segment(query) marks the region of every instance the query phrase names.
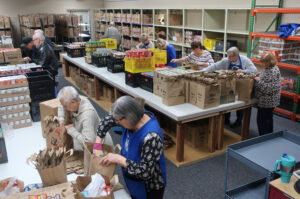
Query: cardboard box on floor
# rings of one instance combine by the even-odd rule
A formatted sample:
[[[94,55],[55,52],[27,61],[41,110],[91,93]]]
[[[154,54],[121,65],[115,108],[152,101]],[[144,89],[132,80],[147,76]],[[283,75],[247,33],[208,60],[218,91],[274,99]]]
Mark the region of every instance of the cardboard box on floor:
[[[65,183],[64,183],[52,186],[39,189],[35,189],[31,191],[27,192],[24,192],[8,196],[1,198],[4,199],[27,199],[32,195],[47,194],[47,198],[57,198],[74,199],[74,195],[73,191],[72,184],[71,182],[67,182]]]

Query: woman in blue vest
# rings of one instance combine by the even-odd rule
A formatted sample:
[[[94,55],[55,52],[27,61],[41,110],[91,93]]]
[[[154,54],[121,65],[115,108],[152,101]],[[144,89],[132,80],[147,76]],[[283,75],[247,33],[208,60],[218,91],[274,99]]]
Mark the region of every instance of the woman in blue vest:
[[[111,115],[107,116],[101,120],[98,128],[97,135],[101,138],[103,138],[110,128],[115,125],[119,125],[123,127],[121,139],[121,155],[119,154],[110,153],[101,159],[100,164],[105,165],[109,165],[114,163],[119,164],[122,168],[123,176],[132,198],[137,199],[158,199],[163,198],[164,190],[166,186],[166,174],[165,159],[163,149],[163,135],[160,127],[153,113],[145,111],[143,107],[133,98],[129,96],[122,96],[112,106],[111,111]]]
[[[159,38],[156,43],[158,48],[162,50],[166,50],[167,54],[167,61],[166,66],[169,66],[175,68],[177,67],[177,63],[171,62],[171,60],[176,59],[176,51],[173,45],[170,44],[166,42],[166,40]]]

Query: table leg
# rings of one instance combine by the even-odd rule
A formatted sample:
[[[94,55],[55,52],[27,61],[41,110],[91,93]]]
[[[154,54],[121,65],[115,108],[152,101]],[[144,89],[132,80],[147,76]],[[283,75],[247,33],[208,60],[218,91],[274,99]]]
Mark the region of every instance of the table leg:
[[[218,121],[217,128],[218,126],[217,131],[217,150],[221,150],[223,147],[224,130],[224,128],[225,115],[224,113],[220,113],[220,115]]]
[[[181,123],[177,123],[177,138],[176,136],[177,142],[176,144],[177,148],[176,155],[176,159],[178,162],[182,162],[184,159],[184,139],[183,124]]]
[[[251,107],[247,108],[246,108],[244,112],[244,116],[241,135],[241,140],[245,140],[248,139],[249,133],[250,120],[251,116]]]
[[[115,102],[121,95],[118,89],[116,88],[114,88],[114,96],[115,100],[114,98]]]
[[[208,146],[209,152],[214,152],[216,149],[216,116],[212,116],[214,117],[209,118],[209,131]]]
[[[69,62],[67,60],[63,59],[63,63],[62,67],[63,65],[63,70],[65,77],[70,77],[69,66]]]
[[[100,91],[100,84],[99,79],[95,76],[94,75],[95,89],[95,96],[96,100],[100,100],[100,94],[101,96]]]

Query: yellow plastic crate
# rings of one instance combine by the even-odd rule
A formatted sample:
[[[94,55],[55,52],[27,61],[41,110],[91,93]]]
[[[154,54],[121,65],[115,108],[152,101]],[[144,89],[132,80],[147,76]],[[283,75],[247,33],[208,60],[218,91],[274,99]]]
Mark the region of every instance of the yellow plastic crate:
[[[216,43],[217,39],[211,39],[207,38],[205,39],[204,40],[204,44],[203,44],[206,49],[209,50],[213,50],[214,47]]]
[[[99,40],[105,42],[105,47],[109,49],[117,49],[117,43],[116,39],[108,38],[103,39]]]
[[[133,58],[125,57],[125,71],[127,71],[131,73],[137,73],[153,71],[155,70],[155,64],[153,58],[154,57],[138,58]]]
[[[167,54],[166,50],[154,49],[148,49],[151,50],[153,52],[153,56],[155,64],[166,64],[167,62]]]

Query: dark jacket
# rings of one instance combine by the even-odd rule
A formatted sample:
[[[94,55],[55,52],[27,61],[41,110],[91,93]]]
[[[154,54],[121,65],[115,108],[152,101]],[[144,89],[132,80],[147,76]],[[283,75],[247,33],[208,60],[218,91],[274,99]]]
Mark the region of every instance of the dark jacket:
[[[52,48],[45,42],[43,42],[39,48],[37,50],[37,56],[35,62],[36,64],[41,65],[44,69],[45,70],[49,70],[53,76],[54,78],[58,73],[58,66],[59,64],[55,54]]]

